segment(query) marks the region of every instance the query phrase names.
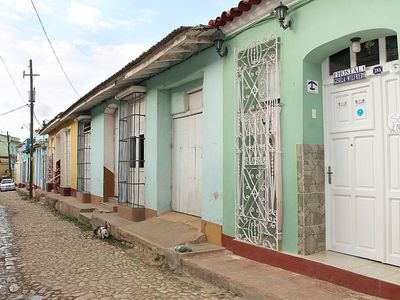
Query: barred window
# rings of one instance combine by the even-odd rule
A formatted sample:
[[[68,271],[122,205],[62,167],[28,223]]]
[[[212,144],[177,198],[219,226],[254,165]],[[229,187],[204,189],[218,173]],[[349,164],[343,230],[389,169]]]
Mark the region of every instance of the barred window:
[[[78,191],[82,193],[90,193],[90,184],[91,178],[90,165],[91,167],[90,158],[90,145],[91,129],[91,125],[90,120],[83,120],[78,123],[78,147],[77,151],[78,155],[78,164],[77,162],[78,172],[77,176],[78,184]]]

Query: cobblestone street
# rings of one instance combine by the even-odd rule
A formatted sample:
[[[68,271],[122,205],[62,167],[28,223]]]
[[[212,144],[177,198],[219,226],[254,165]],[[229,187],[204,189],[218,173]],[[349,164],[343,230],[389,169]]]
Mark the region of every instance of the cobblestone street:
[[[40,204],[21,200],[18,194],[14,192],[0,193],[0,299],[158,299],[237,299],[238,297],[225,290],[217,288],[197,279],[184,275],[180,275],[159,266],[151,264],[149,259],[141,252],[133,249],[114,245],[93,237],[93,232],[82,230],[74,224],[57,216],[46,207]],[[11,235],[4,217],[5,213],[12,228]]]
[[[17,252],[10,226],[6,219],[6,207],[0,205],[0,299],[12,299],[25,298],[22,294],[22,290],[16,289],[22,282],[22,277],[19,271],[18,265],[19,261],[15,255]],[[15,289],[14,293],[11,292],[11,290]]]

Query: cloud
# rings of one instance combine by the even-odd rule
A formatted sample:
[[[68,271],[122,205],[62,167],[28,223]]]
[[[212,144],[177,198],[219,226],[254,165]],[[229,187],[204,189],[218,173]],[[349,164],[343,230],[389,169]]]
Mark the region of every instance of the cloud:
[[[0,0],[0,6],[2,10],[1,15],[9,19],[14,20],[21,21],[26,17],[35,13],[32,6],[31,1],[23,0]],[[53,15],[57,12],[53,8],[48,5],[41,0],[33,0],[34,4],[39,11],[39,13],[44,15],[51,14]]]
[[[12,13],[16,14],[21,17],[24,16],[28,15],[32,13],[32,7],[30,2],[29,1],[19,0],[0,0],[0,4],[2,8],[3,12],[6,11],[11,14]]]
[[[157,15],[157,14],[154,10],[148,9],[141,9],[143,10],[139,10],[138,15],[138,21],[146,23],[151,23],[153,16]]]
[[[0,12],[0,16],[8,19],[16,21],[21,21],[25,19],[20,15],[15,13],[7,12]]]
[[[36,95],[35,112],[40,122],[45,119],[53,119],[59,112],[63,111],[79,99],[71,88],[63,74],[44,36],[37,35],[27,38],[22,31],[15,27],[7,25],[6,20],[0,18],[0,54],[6,62],[7,66],[22,94],[24,100],[22,100],[12,83],[4,67],[0,61],[0,82],[2,82],[2,93],[0,99],[0,114],[20,106],[28,100],[29,78],[22,79],[22,71],[28,71],[29,58],[33,60],[33,72],[41,75],[34,78],[34,85],[36,89]],[[83,39],[72,41],[52,39],[53,45],[69,77],[81,96],[85,94],[116,72],[147,49],[146,45],[132,43],[112,44],[105,44]],[[16,112],[0,117],[0,130],[9,130],[12,135],[24,138],[29,136],[28,130],[20,124],[29,124],[29,108],[24,108]],[[36,121],[34,129],[38,128]]]
[[[118,28],[122,26],[130,28],[139,23],[151,23],[152,19],[158,13],[151,9],[142,9],[135,11],[124,12],[124,18],[111,17],[111,13],[106,17],[100,9],[96,7],[80,3],[74,0],[67,5],[66,14],[67,21],[73,24],[85,27],[94,32],[97,32],[100,28],[111,29]],[[126,16],[133,16],[128,19]]]
[[[113,28],[115,25],[111,22],[104,19],[102,12],[98,8],[91,6],[79,3],[75,1],[71,1],[67,7],[67,20],[71,23],[87,27],[91,30],[95,31],[99,28]]]

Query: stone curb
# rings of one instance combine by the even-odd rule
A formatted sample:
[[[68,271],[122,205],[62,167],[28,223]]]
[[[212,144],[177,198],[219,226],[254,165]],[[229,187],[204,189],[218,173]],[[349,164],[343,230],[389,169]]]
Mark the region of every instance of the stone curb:
[[[209,269],[202,267],[190,261],[190,259],[183,257],[181,260],[181,270],[186,273],[211,283],[219,287],[229,290],[234,293],[243,296],[244,299],[260,300],[269,299],[269,300],[282,299],[265,293],[265,292],[246,285],[241,282],[230,277],[213,271]]]
[[[227,276],[222,275],[205,268],[203,268],[191,262],[189,257],[217,251],[228,251],[226,250],[215,250],[187,253],[176,253],[173,248],[165,248],[137,234],[133,234],[124,228],[109,222],[111,233],[116,240],[130,244],[149,254],[160,256],[169,267],[170,269],[189,274],[212,284],[231,291],[236,294],[245,296],[245,299],[277,299],[258,290],[255,290],[246,285]],[[69,209],[64,209],[60,210],[59,199],[46,196],[44,203],[50,208],[57,211],[62,214],[70,216],[75,216],[76,212],[73,215],[64,213],[72,211]],[[96,216],[90,220],[78,217],[81,221],[89,225],[96,223]],[[70,204],[63,202],[63,206]]]

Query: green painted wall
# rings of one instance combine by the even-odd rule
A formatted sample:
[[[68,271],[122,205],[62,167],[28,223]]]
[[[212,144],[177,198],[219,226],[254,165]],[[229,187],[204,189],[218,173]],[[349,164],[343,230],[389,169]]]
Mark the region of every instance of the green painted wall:
[[[171,210],[172,168],[172,119],[171,115],[185,111],[185,93],[197,87],[203,87],[203,115],[202,136],[203,142],[202,193],[202,219],[222,225],[223,188],[222,181],[223,166],[222,161],[223,154],[222,147],[223,136],[222,123],[222,62],[214,49],[210,48],[184,62],[157,76],[147,82],[146,135],[146,162],[145,166],[146,182],[146,206],[160,213]]]
[[[146,112],[145,157],[145,195],[146,207],[155,210],[160,214],[167,212],[171,210],[171,144],[171,126],[170,101],[168,92],[155,89],[151,89],[147,94]]]
[[[222,83],[223,67],[222,61],[218,56],[215,62],[205,67],[204,71],[203,94],[203,123],[202,128],[203,132],[202,136],[203,142],[202,195],[202,218],[210,222],[222,225],[223,209],[223,124],[223,87]]]
[[[228,56],[224,60],[224,106],[223,110],[224,122],[224,202],[223,233],[234,237],[234,189],[235,185],[234,168],[234,109],[233,105],[234,97],[234,68],[233,49],[247,47],[252,42],[262,40],[274,35],[281,39],[281,87],[282,117],[281,125],[282,135],[283,201],[283,235],[282,246],[284,251],[297,253],[297,190],[296,167],[296,144],[305,143],[323,143],[322,87],[321,70],[321,62],[331,54],[350,46],[350,37],[359,36],[364,40],[392,34],[400,31],[400,23],[398,15],[400,8],[400,2],[395,0],[382,1],[378,0],[314,0],[289,11],[289,15],[294,19],[293,28],[285,31],[278,27],[277,20],[270,18],[244,31],[226,42],[229,50]],[[307,79],[317,79],[320,84],[320,95],[311,95],[306,93],[305,88]],[[311,109],[317,109],[317,119],[311,119]]]
[[[0,156],[8,156],[8,148],[7,135],[0,134]],[[20,144],[20,142],[19,138],[14,137],[10,136],[9,138],[10,142],[10,154],[15,156],[17,152],[17,149]]]
[[[188,108],[186,96],[186,92],[199,87],[203,86],[203,80],[202,78],[200,79],[193,80],[191,81],[180,85],[180,86],[170,89],[169,91],[171,102],[171,115],[186,112]],[[198,73],[198,76],[202,76],[202,74]]]
[[[146,99],[146,117],[145,140],[145,201],[146,207],[157,211],[157,193],[158,189],[157,180],[157,157],[158,153],[157,148],[157,136],[158,126],[157,121],[158,99],[158,91],[154,89],[147,92]]]
[[[170,93],[171,109],[171,115],[172,115],[185,112],[188,109],[185,94],[184,92],[172,92]]]
[[[308,93],[305,87],[303,90],[303,124],[304,128],[303,143],[306,144],[324,144],[323,129],[323,117],[322,94],[322,86],[321,63],[310,63],[305,61],[303,65],[304,69],[304,75],[303,86],[306,87],[306,84],[309,79],[318,81],[319,85],[319,94],[312,94]],[[312,119],[312,111],[314,108],[316,111],[316,119]]]
[[[103,171],[104,163],[104,110],[106,106],[105,104],[101,104],[91,110],[91,147],[90,151],[91,165],[91,194],[101,197],[103,197],[104,169]]]

